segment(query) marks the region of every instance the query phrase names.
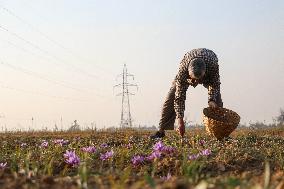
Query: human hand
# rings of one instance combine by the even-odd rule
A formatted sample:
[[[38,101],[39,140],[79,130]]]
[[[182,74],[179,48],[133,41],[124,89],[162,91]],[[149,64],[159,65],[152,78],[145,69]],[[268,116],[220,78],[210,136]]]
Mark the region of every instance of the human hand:
[[[210,101],[208,104],[210,108],[217,108],[218,106],[214,101]]]
[[[180,137],[184,137],[185,131],[185,126],[183,118],[178,118],[178,125],[177,132],[182,136]]]

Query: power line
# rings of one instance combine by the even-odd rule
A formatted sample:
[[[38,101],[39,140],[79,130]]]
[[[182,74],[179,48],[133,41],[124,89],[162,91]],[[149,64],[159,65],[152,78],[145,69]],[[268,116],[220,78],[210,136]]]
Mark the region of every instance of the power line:
[[[1,25],[0,24],[0,29],[1,29],[6,32],[22,41],[23,41],[39,51],[47,55],[57,61],[62,63],[66,66],[67,65],[71,66],[75,69],[72,70],[75,71],[83,75],[93,78],[98,79],[98,76],[91,74],[85,71],[80,69],[73,65],[67,63],[63,60],[62,60],[56,56],[53,55],[47,51],[43,49],[39,46],[27,40],[15,33],[9,30]],[[59,65],[57,64],[56,64],[57,66]]]
[[[2,65],[8,66],[10,68],[15,70],[40,79],[47,81],[54,84],[63,86],[67,88],[73,89],[77,91],[81,91],[82,93],[82,90],[76,87],[71,86],[61,81],[57,81],[53,79],[51,79],[45,76],[29,70],[19,67],[14,66],[10,64],[5,63],[4,65],[2,61]],[[2,25],[0,25],[0,29],[6,32],[29,45],[30,46],[51,58],[57,61],[65,64],[65,66],[67,65],[72,66],[68,64],[68,63],[56,56],[40,47],[40,46],[24,38],[16,33],[11,31]],[[74,56],[75,56],[72,51],[54,40],[23,19],[10,10],[0,5],[0,8],[16,18],[27,25],[27,26],[35,31],[40,34],[48,40],[54,44],[60,47]],[[90,74],[83,70],[79,69],[76,67],[72,65],[73,68],[78,72],[86,76],[94,78],[98,78],[97,77],[96,75]],[[28,51],[22,48],[20,49],[24,51],[28,53]],[[5,86],[4,88],[6,88],[13,89],[10,87]],[[34,92],[29,91],[25,91],[25,92],[34,93]],[[19,89],[16,90],[24,92],[23,90]],[[16,46],[16,45],[8,42],[14,46]],[[45,95],[44,93],[44,96],[51,96],[49,95]],[[36,54],[32,53],[32,54],[37,56]],[[102,97],[104,97],[100,95],[96,95]],[[56,96],[52,96],[56,98],[58,97]],[[17,88],[13,88],[14,90]],[[58,65],[59,67],[59,64],[55,64]]]
[[[5,11],[9,14],[16,18],[33,30],[40,34],[41,35],[46,39],[55,45],[63,49],[68,53],[77,58],[81,60],[84,59],[83,61],[89,63],[85,58],[75,53],[71,50],[68,48],[67,48],[60,43],[55,40],[44,33],[34,26],[17,15],[12,11],[9,9],[5,7],[0,5],[0,8]],[[104,69],[96,65],[95,65],[91,64],[106,73],[113,75],[114,74],[110,73]]]
[[[50,63],[48,58],[44,56],[36,54],[22,47],[20,47],[20,46],[13,43],[9,41],[2,38],[1,40],[4,41],[9,44],[9,45],[21,50],[22,51],[28,54],[30,54],[36,57],[42,58],[47,60],[48,62],[49,63]]]
[[[129,88],[127,87],[137,87],[138,90],[138,86],[136,84],[132,84],[128,83],[128,77],[132,77],[134,81],[134,75],[128,73],[127,71],[126,64],[124,64],[123,73],[118,76],[119,77],[123,76],[122,77],[122,83],[120,84],[115,85],[114,88],[116,87],[120,87],[122,88],[122,92],[116,95],[118,96],[122,96],[121,110],[121,114],[120,127],[132,127],[132,118],[130,108],[130,104],[129,95],[134,95],[134,94],[129,92]]]
[[[48,82],[56,85],[63,86],[63,87],[71,89],[76,91],[86,93],[84,92],[90,93],[89,91],[85,91],[81,89],[71,86],[70,85],[65,83],[66,82],[51,79],[46,76],[29,70],[19,67],[12,65],[8,63],[4,62],[0,60],[0,65],[6,66],[12,69],[23,73],[31,76]],[[99,97],[104,97],[104,96],[97,94],[96,94],[92,92],[91,94],[93,94]]]
[[[24,68],[15,66],[7,63],[8,62],[2,62],[4,61],[0,59],[0,64],[4,66],[6,66],[12,69],[26,74],[37,78],[40,79],[47,81],[51,83],[56,84],[63,86],[67,88],[70,88],[80,92],[86,92],[92,94],[93,94],[98,97],[104,98],[108,98],[108,99],[110,98],[100,94],[98,94],[93,92],[94,89],[82,87],[74,87],[73,84],[67,82],[62,80],[63,81],[52,79],[49,78],[49,77],[42,74],[37,73]],[[13,43],[9,41],[1,39],[10,45],[21,50],[22,51],[28,54],[31,54],[37,57],[46,59],[47,61],[46,57],[39,55],[36,54],[28,50]],[[84,91],[87,90],[89,91]]]
[[[13,43],[9,41],[1,39],[10,45],[21,50],[22,51],[28,54],[32,54],[33,56],[41,58],[46,59],[48,63],[50,63],[48,58],[44,56],[40,55],[38,55],[28,50]],[[21,68],[11,65],[9,65],[9,67],[15,70],[23,72],[26,74],[30,74],[26,72],[29,72],[31,73],[33,71],[23,70],[25,69]],[[63,81],[58,81],[58,80],[55,82],[59,83],[63,83],[65,85],[72,86],[72,84],[70,83],[68,84],[67,82]],[[34,75],[40,75],[42,74],[38,74],[34,72],[33,76],[38,77],[36,76]],[[48,78],[47,76],[43,76],[42,75],[41,80],[43,77]],[[71,88],[76,88],[80,90],[82,90],[77,87],[73,87]],[[102,95],[95,94],[98,96],[103,97]],[[87,89],[91,91],[94,89]],[[1,65],[5,65],[3,61],[2,62],[3,64]],[[8,63],[6,61],[6,67]],[[55,80],[53,79],[48,79],[51,80]]]
[[[7,85],[3,84],[2,80],[1,82],[0,80],[0,87],[2,88],[11,90],[23,93],[36,95],[41,96],[43,96],[57,99],[71,101],[88,102],[90,101],[85,100],[72,98],[66,97],[61,96],[51,95],[37,91],[31,91],[23,89],[15,88],[16,87],[11,87]]]
[[[23,73],[39,79],[44,80],[48,82],[52,83],[56,85],[59,85],[70,89],[74,89],[73,90],[82,92],[82,90],[76,88],[71,86],[69,86],[62,82],[58,81],[52,80],[45,76],[31,71],[26,69],[24,69],[20,67],[15,66],[5,62],[5,63],[2,61],[0,61],[0,64],[4,66],[6,66],[12,69]]]

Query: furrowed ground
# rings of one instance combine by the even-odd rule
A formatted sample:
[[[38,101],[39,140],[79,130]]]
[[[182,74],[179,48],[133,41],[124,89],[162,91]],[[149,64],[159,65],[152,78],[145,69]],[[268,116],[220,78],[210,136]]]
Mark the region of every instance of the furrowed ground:
[[[17,132],[0,134],[0,188],[105,188],[214,188],[284,188],[284,126],[261,129],[237,129],[227,141],[218,141],[207,135],[203,128],[187,130],[186,138],[182,141],[175,131],[167,132],[167,137],[162,140],[152,141],[148,138],[152,131],[127,130],[103,131],[57,132]]]

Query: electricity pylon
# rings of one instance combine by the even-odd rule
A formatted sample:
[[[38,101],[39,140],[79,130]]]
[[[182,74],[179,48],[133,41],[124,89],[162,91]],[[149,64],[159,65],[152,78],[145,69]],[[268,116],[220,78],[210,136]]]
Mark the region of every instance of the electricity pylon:
[[[138,91],[138,86],[139,85],[135,84],[128,83],[128,77],[132,77],[132,80],[134,80],[134,75],[128,73],[127,71],[126,64],[124,64],[123,73],[117,76],[117,78],[120,77],[122,77],[122,83],[115,85],[114,88],[117,87],[118,87],[122,88],[122,92],[116,95],[117,96],[122,96],[121,110],[121,114],[120,127],[132,127],[132,120],[130,108],[130,102],[129,97],[130,95],[134,95],[133,93],[129,92],[129,87],[136,87]]]

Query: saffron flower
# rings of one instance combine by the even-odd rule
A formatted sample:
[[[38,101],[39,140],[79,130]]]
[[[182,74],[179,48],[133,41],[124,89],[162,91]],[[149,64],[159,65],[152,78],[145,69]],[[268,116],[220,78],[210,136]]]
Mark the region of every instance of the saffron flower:
[[[83,147],[82,150],[84,152],[91,153],[95,153],[97,150],[95,146],[90,146],[86,147]]]
[[[175,148],[170,146],[165,146],[163,142],[162,141],[158,141],[160,142],[155,143],[153,147],[153,152],[147,157],[147,161],[148,160],[152,161],[150,160],[158,159],[162,157],[162,155],[171,155],[175,152]]]
[[[54,142],[56,144],[61,145],[59,146],[67,145],[69,142],[69,140],[59,139],[55,139]]]
[[[105,152],[107,153],[101,153],[100,158],[102,161],[108,160],[108,159],[112,158],[114,154],[113,150],[109,151]]]
[[[132,157],[131,161],[134,166],[137,166],[143,163],[145,159],[145,157],[138,155],[137,156],[133,156],[133,159]]]
[[[3,163],[0,163],[0,169],[2,170],[6,168],[7,162]]]
[[[199,141],[199,144],[203,146],[205,143],[205,139],[204,141],[203,139]]]
[[[107,148],[108,146],[108,144],[104,143],[99,146],[102,148]]]
[[[201,155],[197,154],[192,154],[191,156],[191,154],[188,156],[188,160],[194,160],[196,159]]]
[[[162,154],[162,153],[158,151],[155,151],[151,153],[147,158],[148,160],[152,160],[161,158]]]
[[[204,156],[208,156],[212,154],[210,153],[212,153],[210,149],[204,149],[206,150],[202,150],[200,153],[200,155]]]
[[[201,156],[208,156],[212,154],[211,150],[210,149],[206,149],[201,151],[197,154],[189,154],[188,159],[189,160],[194,160],[200,157]]]
[[[68,151],[67,149],[65,155],[64,153],[65,162],[73,167],[75,167],[79,165],[80,163],[80,159],[75,153],[75,151]]]
[[[27,146],[27,143],[21,143],[20,147],[22,147],[22,148]]]
[[[162,141],[157,142],[153,147],[153,150],[156,151],[162,151],[163,150],[165,146]]]
[[[162,176],[160,177],[163,181],[167,181],[171,179],[172,177],[170,173],[168,173],[167,176],[163,176],[162,178]]]
[[[160,152],[166,154],[171,154],[175,152],[175,148],[170,146],[166,146],[163,144],[164,143],[160,141],[158,142],[153,146],[153,150],[157,152]]]
[[[124,146],[128,149],[130,149],[132,147],[131,143],[128,143],[128,144]]]
[[[41,144],[41,148],[47,148],[48,146],[48,141],[43,140]]]
[[[76,137],[72,140],[76,141],[80,141],[81,139],[81,137],[79,136]]]
[[[168,154],[173,154],[174,153],[176,149],[174,147],[170,146],[164,146],[162,150],[163,153]]]

